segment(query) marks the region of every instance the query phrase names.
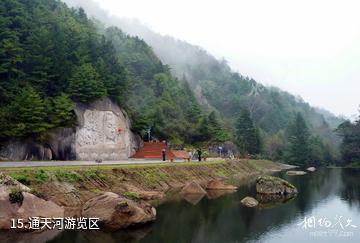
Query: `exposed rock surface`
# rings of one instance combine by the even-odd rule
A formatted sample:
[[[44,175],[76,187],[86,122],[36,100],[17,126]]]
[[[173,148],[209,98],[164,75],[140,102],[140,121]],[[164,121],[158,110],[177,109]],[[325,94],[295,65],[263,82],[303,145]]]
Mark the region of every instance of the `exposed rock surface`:
[[[237,191],[235,190],[208,190],[207,193],[207,198],[212,199],[216,199],[223,196],[227,194],[235,193]]]
[[[211,179],[207,184],[206,189],[209,190],[236,190],[237,188],[236,186],[228,185],[224,184],[224,181],[221,179]]]
[[[84,204],[82,211],[82,216],[87,218],[94,217],[100,218],[99,223],[99,227],[111,230],[116,230],[126,228],[130,226],[136,226],[144,224],[155,220],[156,216],[156,212],[155,208],[144,202],[135,202],[119,195],[111,192],[107,192],[102,194],[91,199]]]
[[[307,174],[307,172],[303,171],[287,171],[286,174],[292,176],[298,176]]]
[[[50,201],[46,201],[28,192],[29,188],[13,180],[7,180],[10,179],[0,174],[0,229],[10,229],[11,225],[11,219],[23,219],[24,225],[28,221],[29,217],[41,217],[45,218],[60,217],[64,217],[64,209],[54,203]],[[21,204],[17,203],[11,203],[9,199],[9,194],[12,187],[17,187],[24,191],[22,192],[23,200]]]
[[[10,191],[11,187],[17,187],[21,189],[23,191],[30,192],[30,188],[29,188],[16,180],[15,180],[11,177],[0,172],[0,189],[1,187],[3,191]]]
[[[241,202],[244,206],[251,207],[256,207],[259,203],[255,198],[247,196],[248,197],[243,198],[241,201]]]
[[[183,194],[182,197],[184,200],[193,205],[195,205],[199,203],[205,196],[204,194]]]
[[[18,140],[12,140],[3,146],[0,152],[0,158],[10,160],[49,160],[53,159],[60,160],[94,160],[98,159],[105,160],[118,160],[127,158],[135,153],[135,148],[140,147],[141,139],[132,133],[130,129],[130,121],[125,112],[116,104],[106,97],[91,104],[77,104],[75,110],[78,121],[78,127],[74,128],[54,129],[44,144],[41,144],[34,139]]]
[[[257,178],[256,183],[256,189],[257,193],[264,194],[280,194],[284,195],[289,194],[295,194],[298,192],[295,186],[294,186],[288,182],[280,178],[271,176],[261,176]]]
[[[181,191],[182,194],[201,194],[205,195],[206,193],[206,192],[197,182],[193,181],[185,185]]]
[[[163,192],[155,191],[138,191],[139,199],[146,200],[153,200],[160,199],[164,198],[165,194]]]
[[[316,169],[315,167],[310,167],[306,169],[308,170],[307,171],[313,172],[317,170]]]

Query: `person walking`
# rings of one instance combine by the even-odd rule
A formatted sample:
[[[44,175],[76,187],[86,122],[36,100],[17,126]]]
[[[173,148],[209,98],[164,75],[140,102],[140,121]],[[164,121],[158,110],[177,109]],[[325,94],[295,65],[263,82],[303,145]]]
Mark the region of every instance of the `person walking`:
[[[164,148],[162,151],[162,160],[165,161],[166,161],[166,151]]]

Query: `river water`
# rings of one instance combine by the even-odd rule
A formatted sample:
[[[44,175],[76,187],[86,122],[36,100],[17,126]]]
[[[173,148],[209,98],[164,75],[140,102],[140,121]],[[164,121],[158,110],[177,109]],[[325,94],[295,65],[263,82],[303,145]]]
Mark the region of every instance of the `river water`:
[[[360,169],[322,169],[304,176],[287,176],[284,172],[276,175],[293,183],[298,189],[299,193],[295,199],[283,199],[262,204],[259,208],[248,208],[241,206],[240,201],[245,196],[256,196],[254,183],[250,182],[242,186],[235,193],[222,195],[215,193],[205,197],[175,198],[157,207],[158,216],[155,223],[139,229],[112,233],[88,231],[64,231],[53,238],[50,242],[54,243],[63,242],[102,242],[106,243],[119,242],[182,242],[186,243],[193,242],[215,243],[220,242],[274,242],[278,243],[315,242],[319,243],[344,242],[360,242]]]

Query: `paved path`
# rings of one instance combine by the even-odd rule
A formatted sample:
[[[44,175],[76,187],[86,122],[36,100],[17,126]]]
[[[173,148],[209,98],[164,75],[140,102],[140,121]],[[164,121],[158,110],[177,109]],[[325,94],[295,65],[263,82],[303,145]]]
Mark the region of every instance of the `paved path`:
[[[169,162],[164,162],[159,160],[155,160],[127,159],[129,160],[115,161],[104,161],[100,164],[96,163],[93,161],[32,161],[10,162],[0,162],[0,168],[9,168],[30,167],[40,167],[57,166],[61,167],[62,166],[75,166],[104,165],[116,165],[137,164],[143,164],[164,163],[171,163]],[[175,161],[178,162],[183,162],[181,161]]]

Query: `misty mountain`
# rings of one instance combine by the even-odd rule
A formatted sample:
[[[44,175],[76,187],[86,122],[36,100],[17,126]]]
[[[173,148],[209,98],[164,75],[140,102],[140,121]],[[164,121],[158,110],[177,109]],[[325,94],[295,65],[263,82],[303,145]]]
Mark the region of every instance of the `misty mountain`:
[[[297,112],[300,112],[305,118],[312,132],[322,137],[326,144],[332,147],[336,150],[339,141],[333,130],[344,120],[325,110],[312,107],[300,97],[296,97],[286,92],[274,87],[265,87],[253,79],[232,71],[226,61],[217,59],[202,48],[174,38],[170,36],[164,36],[153,31],[138,20],[121,18],[110,16],[107,12],[103,10],[93,1],[75,0],[64,0],[72,6],[80,6],[84,8],[88,14],[100,20],[108,25],[112,25],[117,26],[130,35],[137,36],[145,40],[153,49],[155,53],[161,60],[171,68],[172,73],[181,80],[186,80],[190,86],[204,110],[214,110],[218,111],[231,129],[241,109],[246,108],[250,110],[251,115],[263,132],[266,138],[285,130],[289,123],[294,117]]]
[[[69,8],[64,2],[53,0],[2,0],[0,4],[0,110],[0,146],[10,140],[15,139],[22,141],[38,141],[45,143],[54,129],[65,127],[75,127],[77,122],[74,112],[75,103],[87,104],[103,97],[108,97],[119,104],[131,118],[133,131],[142,136],[150,126],[154,138],[171,140],[172,144],[199,144],[218,141],[221,137],[228,138],[221,133],[209,133],[213,129],[221,131],[221,122],[216,115],[203,112],[188,84],[180,81],[171,74],[168,66],[163,64],[155,54],[150,46],[141,39],[127,35],[117,27],[105,28],[99,21],[89,18],[83,9]]]

